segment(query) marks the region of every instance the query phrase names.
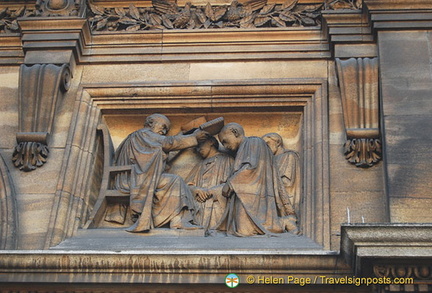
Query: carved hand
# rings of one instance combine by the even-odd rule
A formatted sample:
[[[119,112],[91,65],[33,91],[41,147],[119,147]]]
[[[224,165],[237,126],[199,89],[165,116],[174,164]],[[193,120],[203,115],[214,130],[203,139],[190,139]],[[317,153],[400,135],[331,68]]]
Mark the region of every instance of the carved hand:
[[[204,202],[211,196],[206,189],[198,188],[196,188],[194,194],[195,194],[195,198],[200,202]]]
[[[208,139],[211,135],[207,132],[200,129],[198,129],[192,134],[194,134],[198,142],[203,142]]]
[[[225,197],[230,197],[232,195],[233,191],[228,183],[227,183],[223,186],[222,191],[222,195]]]

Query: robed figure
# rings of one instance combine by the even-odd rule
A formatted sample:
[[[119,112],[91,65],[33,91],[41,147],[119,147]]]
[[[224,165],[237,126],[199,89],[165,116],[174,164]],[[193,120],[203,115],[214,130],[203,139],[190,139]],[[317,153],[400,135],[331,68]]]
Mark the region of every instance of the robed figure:
[[[300,160],[299,155],[296,151],[285,149],[282,137],[276,133],[268,133],[262,137],[267,144],[274,155],[274,160],[278,169],[278,173],[286,194],[287,194],[297,216],[298,218],[300,215],[301,188],[300,175]]]
[[[197,202],[197,209],[195,217],[197,223],[207,230],[215,227],[220,221],[225,212],[227,203],[227,198],[222,195],[222,189],[228,178],[231,175],[234,158],[228,154],[219,151],[219,142],[213,136],[199,144],[196,148],[197,153],[204,159],[197,164],[188,176],[186,180]]]
[[[194,229],[199,227],[192,224],[195,205],[191,192],[181,177],[173,174],[164,173],[169,152],[196,146],[199,140],[206,137],[206,133],[200,130],[188,135],[165,136],[170,128],[170,122],[167,117],[159,114],[153,114],[147,118],[145,127],[130,134],[121,144],[116,151],[115,160],[116,165],[132,165],[131,174],[123,173],[116,177],[115,187],[121,191],[130,193],[130,207],[132,218],[135,223],[127,230],[131,232],[147,231],[152,228],[164,226],[169,223],[170,228]],[[115,218],[108,213],[106,219]]]
[[[296,230],[295,220],[292,207],[287,199],[285,194],[281,191],[283,188],[278,177],[277,168],[274,163],[273,156],[269,148],[263,139],[258,137],[245,137],[243,128],[238,123],[229,123],[222,130],[218,136],[224,146],[231,151],[237,151],[233,168],[233,173],[228,179],[223,188],[223,194],[230,198],[224,219],[227,233],[237,236],[250,236],[277,233],[281,233],[287,231]]]

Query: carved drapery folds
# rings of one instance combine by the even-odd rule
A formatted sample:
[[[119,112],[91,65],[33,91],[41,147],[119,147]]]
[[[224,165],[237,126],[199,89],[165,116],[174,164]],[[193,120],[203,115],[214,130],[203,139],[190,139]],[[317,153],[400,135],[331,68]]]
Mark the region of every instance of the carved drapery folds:
[[[381,160],[381,146],[379,126],[378,70],[378,62],[377,58],[352,58],[345,60],[336,59],[342,102],[347,141],[344,146],[344,153],[348,161],[358,167],[370,167]]]
[[[0,157],[0,250],[7,249],[16,249],[17,239],[17,230],[18,222],[16,206],[16,200],[14,187],[11,180],[8,169],[1,156]]]
[[[69,66],[65,64],[61,65],[47,64],[36,64],[32,65],[21,65],[20,72],[19,97],[19,133],[17,133],[17,145],[14,150],[13,157],[13,161],[15,166],[24,171],[31,171],[41,166],[46,162],[49,151],[48,146],[49,140],[49,136],[52,130],[55,111],[58,101],[61,92],[65,92],[69,89],[71,76]]]

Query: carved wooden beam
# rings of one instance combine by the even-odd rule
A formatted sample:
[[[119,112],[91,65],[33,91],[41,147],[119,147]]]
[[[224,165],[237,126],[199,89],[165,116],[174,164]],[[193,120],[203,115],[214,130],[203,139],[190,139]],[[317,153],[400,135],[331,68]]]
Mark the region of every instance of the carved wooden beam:
[[[378,80],[378,62],[377,58],[351,58],[344,61],[336,57],[337,68],[341,93],[344,120],[347,140],[344,146],[344,152],[347,160],[358,167],[370,167],[381,160],[381,146],[379,126],[379,111]]]
[[[30,65],[22,64],[20,70],[19,99],[19,133],[17,133],[17,145],[14,150],[13,157],[14,165],[24,171],[31,171],[41,166],[46,162],[49,151],[48,147],[49,137],[52,130],[55,112],[61,92],[66,92],[69,88],[71,75],[69,65],[65,64],[60,65],[48,64],[36,64]]]

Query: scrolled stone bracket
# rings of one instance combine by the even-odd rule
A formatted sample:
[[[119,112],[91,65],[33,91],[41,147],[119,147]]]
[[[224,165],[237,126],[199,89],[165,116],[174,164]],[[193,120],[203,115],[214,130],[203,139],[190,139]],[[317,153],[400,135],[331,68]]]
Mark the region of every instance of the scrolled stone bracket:
[[[16,138],[17,144],[14,149],[12,159],[14,166],[25,172],[32,171],[46,163],[49,153],[48,147],[50,134],[52,132],[54,117],[60,94],[65,92],[70,88],[71,74],[70,68],[68,64],[57,65],[53,64],[22,64],[20,70],[19,107],[19,126],[20,132],[17,133]]]
[[[343,113],[347,139],[344,145],[344,154],[349,163],[353,164],[358,167],[367,168],[376,164],[382,159],[382,152],[379,127],[379,105],[378,82],[378,62],[377,58],[351,58],[343,60],[336,57],[337,69],[341,94]]]

